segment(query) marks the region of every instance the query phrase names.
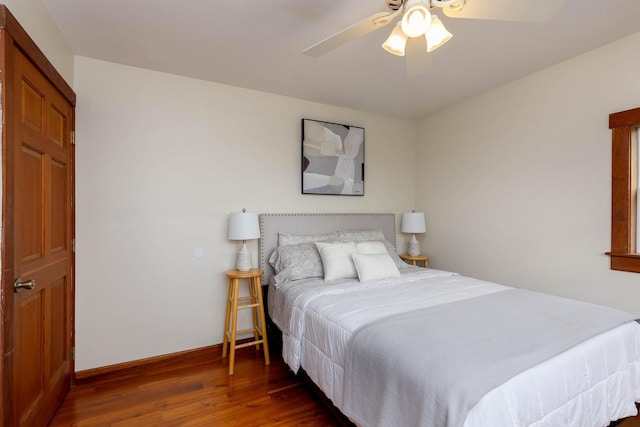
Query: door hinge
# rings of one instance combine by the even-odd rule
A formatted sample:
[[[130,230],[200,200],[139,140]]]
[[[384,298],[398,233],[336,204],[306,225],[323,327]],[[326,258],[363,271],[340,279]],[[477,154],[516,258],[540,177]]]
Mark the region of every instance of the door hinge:
[[[71,144],[74,145],[76,144],[75,131],[71,131],[71,136],[70,141],[71,139]]]
[[[74,239],[72,239],[72,252],[75,253],[76,251],[76,240]]]
[[[75,361],[75,347],[72,347],[71,350],[71,360]]]

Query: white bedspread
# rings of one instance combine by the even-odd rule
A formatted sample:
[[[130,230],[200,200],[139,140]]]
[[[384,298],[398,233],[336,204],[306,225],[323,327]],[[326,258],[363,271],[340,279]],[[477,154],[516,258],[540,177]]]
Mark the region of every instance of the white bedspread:
[[[272,286],[269,296],[269,309],[272,318],[283,332],[283,359],[296,372],[301,366],[339,409],[343,406],[343,369],[347,342],[357,328],[370,321],[404,311],[436,305],[500,291],[508,287],[432,269],[418,269],[404,275],[402,279],[361,283],[351,280],[328,283],[312,280],[289,283],[276,291]],[[523,372],[485,395],[466,417],[465,427],[489,427],[523,425],[548,426],[606,426],[609,421],[636,414],[634,401],[640,401],[640,325],[632,322],[588,340],[564,353]]]

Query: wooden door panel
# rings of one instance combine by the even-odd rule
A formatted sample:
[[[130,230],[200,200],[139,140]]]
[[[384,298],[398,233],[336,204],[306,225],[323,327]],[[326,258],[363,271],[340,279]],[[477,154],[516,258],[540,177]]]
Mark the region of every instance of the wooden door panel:
[[[23,296],[20,300],[14,320],[16,329],[21,338],[15,347],[15,361],[16,369],[23,373],[17,386],[17,404],[18,412],[23,418],[27,418],[41,398],[44,388],[44,379],[40,369],[33,369],[44,364],[44,353],[43,342],[44,324],[43,326],[45,301],[44,290],[36,290]]]
[[[29,125],[34,129],[42,133],[44,126],[43,114],[44,110],[44,95],[37,89],[38,88],[26,80],[24,78],[21,82],[20,95],[22,99],[21,118],[23,123]]]
[[[48,123],[48,128],[46,134],[51,142],[52,142],[63,148],[66,140],[65,135],[68,135],[68,127],[69,119],[63,111],[52,102],[49,106]]]
[[[66,164],[53,160],[51,163],[50,174],[51,188],[51,216],[50,237],[51,241],[50,246],[52,255],[57,253],[66,251],[68,242],[68,217],[69,219],[68,204],[69,196],[67,193],[67,182],[69,178],[68,168]]]
[[[44,243],[41,237],[42,225],[44,218],[44,200],[40,197],[18,197],[16,205],[16,220],[20,233],[16,236],[18,240],[16,246],[19,263],[24,263],[45,257]],[[20,148],[18,164],[21,166],[16,170],[16,180],[19,184],[18,189],[27,194],[43,194],[43,177],[45,166],[45,154],[23,144]]]
[[[68,361],[68,350],[70,347],[69,338],[64,327],[65,325],[64,317],[68,311],[67,303],[69,299],[68,292],[68,277],[64,276],[59,279],[50,285],[50,321],[51,327],[49,335],[50,339],[49,345],[50,361],[49,377],[53,378],[63,373],[64,366]]]

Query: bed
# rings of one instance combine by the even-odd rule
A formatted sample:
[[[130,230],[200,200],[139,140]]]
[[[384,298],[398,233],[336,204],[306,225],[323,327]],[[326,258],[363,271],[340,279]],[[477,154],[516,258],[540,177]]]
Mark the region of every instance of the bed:
[[[611,309],[509,287],[431,268],[427,269],[405,265],[395,252],[396,233],[395,214],[261,214],[260,267],[265,270],[269,317],[282,333],[282,357],[294,372],[303,371],[344,415],[360,426],[403,425],[489,427],[521,425],[544,426],[607,426],[613,421],[638,414],[635,402],[640,402],[640,326],[634,316]],[[347,277],[344,251],[348,252],[357,276]]]

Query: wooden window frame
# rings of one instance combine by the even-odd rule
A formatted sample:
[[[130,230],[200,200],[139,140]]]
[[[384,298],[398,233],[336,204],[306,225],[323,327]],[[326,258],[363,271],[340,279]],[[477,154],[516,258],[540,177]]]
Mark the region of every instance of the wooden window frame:
[[[612,131],[612,194],[611,251],[606,253],[610,256],[612,270],[617,270],[633,272],[640,272],[640,255],[637,250],[636,234],[637,216],[638,162],[638,145],[636,129],[640,127],[640,108],[609,114],[609,127]]]

